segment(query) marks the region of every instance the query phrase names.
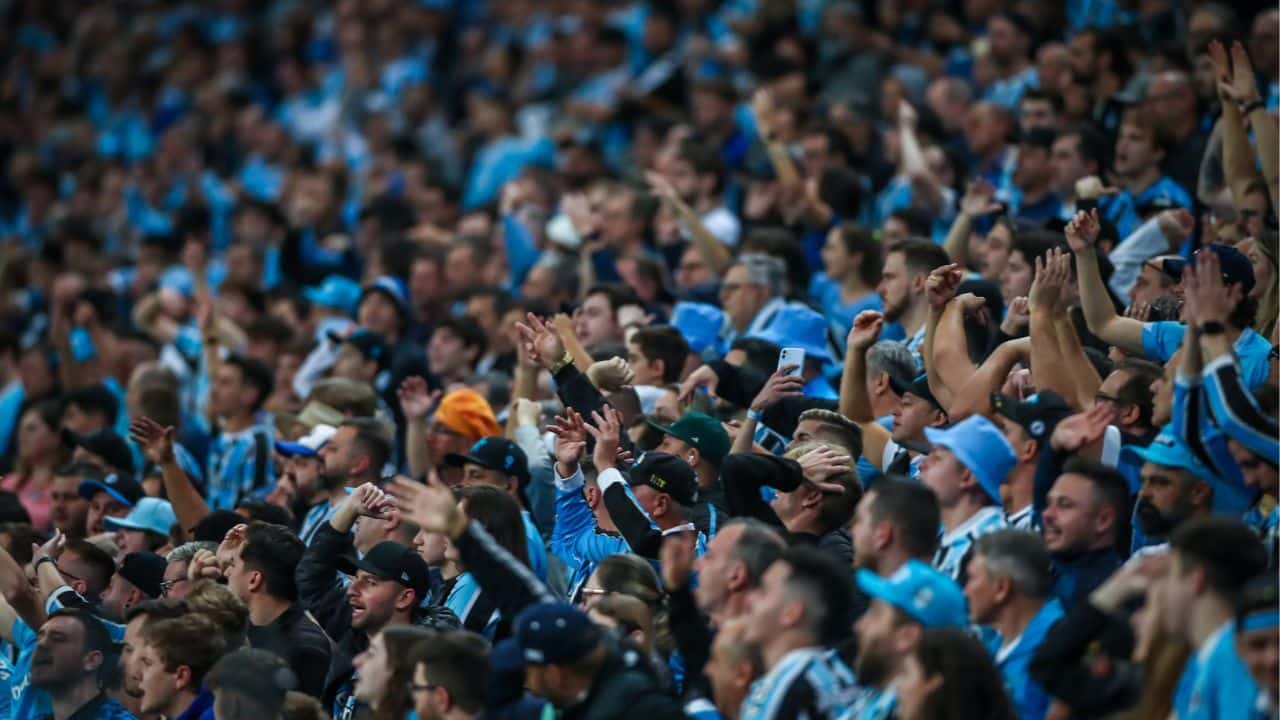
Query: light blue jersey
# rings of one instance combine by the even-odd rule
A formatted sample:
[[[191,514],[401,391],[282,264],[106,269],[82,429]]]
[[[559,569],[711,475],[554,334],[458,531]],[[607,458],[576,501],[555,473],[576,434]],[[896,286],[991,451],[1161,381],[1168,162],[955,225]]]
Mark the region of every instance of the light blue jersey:
[[[943,532],[932,564],[937,569],[950,577],[963,587],[967,564],[974,543],[979,536],[1008,526],[1005,517],[1000,507],[992,505],[981,509],[950,532]]]

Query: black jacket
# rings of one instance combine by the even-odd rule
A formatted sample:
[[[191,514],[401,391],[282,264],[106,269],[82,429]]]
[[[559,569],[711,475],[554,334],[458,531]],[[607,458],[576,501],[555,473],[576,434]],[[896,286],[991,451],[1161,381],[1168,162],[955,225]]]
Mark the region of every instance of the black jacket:
[[[1086,599],[1073,607],[1047,633],[1034,655],[1029,667],[1031,675],[1048,693],[1066,703],[1077,717],[1092,717],[1105,716],[1130,707],[1138,701],[1143,690],[1141,668],[1128,660],[1132,650],[1133,637],[1127,621],[1105,614]],[[1092,646],[1100,643],[1112,661],[1110,671],[1104,675],[1096,673],[1087,656]]]
[[[318,624],[309,618],[301,605],[295,602],[272,623],[261,626],[249,625],[247,635],[251,647],[271,652],[286,660],[297,678],[299,691],[318,698],[323,695],[324,685],[332,659],[334,645]]]
[[[734,366],[721,360],[708,364],[716,373],[719,379],[716,391],[718,397],[742,408],[748,408],[763,387],[768,378],[760,376],[747,369]],[[806,410],[817,408],[838,411],[838,401],[801,396],[783,398],[762,411],[761,423],[777,434],[789,441],[794,432],[800,416]]]
[[[351,691],[350,682],[354,671],[353,658],[368,647],[369,639],[366,634],[351,627],[351,611],[346,589],[336,565],[338,557],[354,553],[351,535],[338,532],[329,522],[321,524],[299,563],[296,573],[299,596],[303,607],[309,611],[334,644],[332,659],[323,686],[322,699],[328,709],[340,695]],[[459,628],[458,620],[451,610],[441,607],[421,608],[414,619],[414,624],[443,629]]]
[[[641,652],[631,647],[616,644],[611,640],[607,640],[607,659],[597,675],[586,697],[578,704],[563,710],[559,717],[563,720],[639,720],[678,719],[687,717],[677,699],[661,691],[659,683],[650,665]]]

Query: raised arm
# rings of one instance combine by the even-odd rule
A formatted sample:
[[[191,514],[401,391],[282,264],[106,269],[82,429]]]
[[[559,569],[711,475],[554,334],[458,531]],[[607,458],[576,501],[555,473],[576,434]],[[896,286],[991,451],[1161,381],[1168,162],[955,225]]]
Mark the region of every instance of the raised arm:
[[[885,319],[880,311],[864,310],[855,318],[847,339],[847,349],[840,387],[839,409],[842,414],[856,422],[875,422],[870,400],[866,388],[866,352],[879,339]]]
[[[696,211],[683,201],[670,181],[660,173],[651,170],[644,175],[651,191],[669,205],[675,212],[689,233],[695,247],[706,262],[718,275],[726,272],[733,261],[733,257],[727,247],[706,228]]]
[[[405,440],[406,460],[410,477],[422,478],[436,466],[425,440],[427,420],[440,398],[441,390],[428,391],[426,381],[418,376],[411,376],[404,379],[397,390],[397,395],[403,416],[406,421]]]
[[[174,453],[174,427],[163,427],[150,418],[142,417],[130,424],[130,438],[142,451],[145,457],[160,468],[166,495],[183,530],[189,532],[211,511],[205,501],[177,460]]]
[[[950,420],[955,422],[972,414],[989,414],[991,410],[991,394],[999,390],[1016,363],[1029,358],[1031,338],[1019,338],[1002,344],[987,358],[970,379],[958,390],[952,404],[947,409]]]
[[[1249,122],[1257,144],[1257,159],[1261,164],[1272,208],[1277,205],[1277,173],[1280,168],[1280,161],[1274,156],[1277,152],[1277,130],[1275,122],[1268,114],[1260,98],[1253,69],[1244,47],[1237,41],[1232,46],[1229,62],[1226,50],[1217,39],[1209,45],[1209,54],[1218,78],[1218,86],[1222,109],[1224,171],[1234,202],[1239,203],[1249,182],[1258,177],[1254,153],[1250,147],[1244,121]],[[1247,115],[1242,115],[1242,109],[1248,110]]]
[[[0,547],[0,593],[13,612],[34,630],[40,628],[45,618],[43,604],[22,568],[6,550]],[[3,636],[11,636],[12,620],[3,625]],[[56,568],[50,568],[56,573]]]
[[[949,257],[962,268],[967,268],[969,260],[969,239],[976,219],[998,211],[1001,207],[994,199],[995,187],[985,179],[977,178],[968,187],[960,202],[959,211],[944,241],[944,247]]]
[[[952,263],[933,270],[927,280],[927,298],[930,306],[923,349],[923,355],[930,390],[944,407],[949,405],[955,385],[948,385],[943,379],[939,371],[940,361],[937,356],[939,327],[940,322],[963,278],[963,272],[958,264]],[[963,340],[963,327],[961,321],[961,336]],[[964,361],[968,361],[966,351]],[[952,360],[944,357],[944,361]],[[968,347],[962,342],[962,347]]]
[[[135,306],[132,315],[134,324],[155,341],[164,344],[172,342],[178,335],[179,329],[177,323],[160,315],[160,300],[158,291],[142,297]]]
[[[792,365],[780,368],[772,375],[751,403],[748,414],[737,434],[730,451],[732,453],[749,453],[753,450],[756,427],[764,412],[784,397],[799,397],[803,395],[804,380],[797,374],[792,376],[791,372],[797,368]]]
[[[1127,352],[1140,355],[1144,354],[1143,341],[1143,324],[1136,320],[1120,316],[1115,310],[1101,275],[1095,245],[1099,229],[1097,211],[1092,209],[1088,212],[1080,211],[1064,230],[1069,246],[1077,258],[1076,267],[1081,302],[1088,328],[1098,338]]]
[[[968,353],[968,341],[964,321],[967,314],[981,312],[985,305],[985,300],[971,293],[965,293],[947,304],[937,324],[931,369],[937,373],[938,390],[934,390],[932,378],[930,388],[942,403],[944,396],[952,401],[977,370]],[[940,390],[943,395],[937,395]]]
[[[1035,259],[1035,274],[1029,293],[1030,327],[1031,346],[1030,351],[1030,362],[1035,376],[1037,388],[1054,390],[1075,407],[1080,407],[1075,384],[1065,361],[1065,354],[1056,329],[1055,315],[1067,276],[1063,271],[1064,262],[1069,274],[1069,257],[1054,249],[1044,258]]]
[[[941,208],[943,198],[942,185],[929,167],[915,131],[917,117],[915,109],[904,98],[898,101],[897,122],[900,150],[899,174],[908,178],[911,182],[913,189],[920,189],[927,207],[936,212]]]

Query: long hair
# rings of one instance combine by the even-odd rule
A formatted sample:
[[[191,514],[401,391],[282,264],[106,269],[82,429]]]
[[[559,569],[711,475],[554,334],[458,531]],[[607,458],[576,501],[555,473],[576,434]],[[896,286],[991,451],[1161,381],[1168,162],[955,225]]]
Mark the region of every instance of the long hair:
[[[924,630],[916,650],[916,658],[921,663],[925,676],[940,675],[944,683],[924,701],[922,715],[933,720],[1015,720],[1016,716],[999,672],[989,654],[979,641],[966,631],[955,628],[938,628]]]
[[[62,410],[62,404],[56,399],[45,399],[34,402],[25,407],[19,415],[19,424],[25,412],[34,412],[40,419],[56,436],[59,432]],[[14,489],[21,490],[31,479],[31,474],[34,468],[23,460],[20,454],[15,454],[15,467],[18,483]],[[69,454],[61,442],[56,442],[52,458],[48,458],[50,467],[55,468],[63,464],[68,458]],[[15,426],[14,433],[15,448],[18,430]]]
[[[495,541],[525,565],[529,565],[527,540],[520,508],[518,504],[511,496],[496,488],[488,486],[465,486],[456,488],[455,494],[459,502],[463,503],[467,517],[477,522],[493,537]]]
[[[1257,314],[1252,328],[1270,342],[1280,313],[1280,269],[1277,258],[1277,247],[1280,237],[1275,230],[1266,230],[1254,240],[1255,245],[1270,266],[1270,281],[1258,300]]]
[[[391,672],[382,695],[377,704],[372,716],[373,720],[402,720],[414,706],[407,686],[413,677],[415,666],[413,649],[419,642],[434,637],[433,632],[427,629],[410,625],[392,625],[384,628],[381,634],[384,643]]]
[[[668,655],[676,646],[671,632],[666,597],[656,572],[647,560],[632,554],[616,554],[604,558],[597,566],[594,573],[601,588],[609,592],[636,598],[645,604],[652,612],[652,644],[661,654]]]

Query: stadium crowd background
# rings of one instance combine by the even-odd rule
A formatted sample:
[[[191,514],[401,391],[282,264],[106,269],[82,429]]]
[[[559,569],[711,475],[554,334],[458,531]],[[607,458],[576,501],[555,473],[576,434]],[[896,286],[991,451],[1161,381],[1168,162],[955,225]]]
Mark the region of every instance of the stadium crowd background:
[[[1275,718],[1280,707],[1280,608],[1277,601],[1277,374],[1280,13],[1271,3],[1162,0],[407,0],[7,1],[0,10],[0,720],[351,718],[824,718]]]

